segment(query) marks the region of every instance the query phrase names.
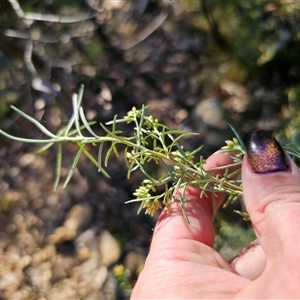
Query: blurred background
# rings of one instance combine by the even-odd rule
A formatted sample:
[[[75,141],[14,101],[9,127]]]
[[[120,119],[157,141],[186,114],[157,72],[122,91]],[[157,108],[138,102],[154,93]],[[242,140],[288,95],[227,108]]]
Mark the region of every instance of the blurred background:
[[[148,112],[173,129],[180,129],[200,133],[188,141],[188,148],[193,149],[203,144],[202,154],[205,158],[234,136],[227,123],[234,126],[245,141],[252,130],[259,128],[273,131],[283,143],[290,139],[299,144],[300,42],[299,1],[285,0],[264,1],[178,0],[81,0],[73,1],[44,0],[2,0],[0,6],[0,128],[14,135],[29,138],[43,138],[38,129],[11,110],[9,105],[14,105],[36,119],[53,132],[66,124],[72,113],[71,96],[84,84],[83,108],[88,119],[104,123],[113,119],[116,114],[122,118],[133,106],[151,105]],[[0,299],[127,299],[145,260],[157,214],[152,218],[143,214],[136,215],[137,205],[123,203],[133,198],[132,194],[143,178],[137,171],[130,180],[126,180],[126,166],[123,160],[112,159],[107,169],[112,179],[104,178],[87,159],[81,159],[74,176],[65,190],[60,185],[56,193],[52,191],[55,169],[56,153],[54,148],[39,157],[35,155],[37,145],[17,143],[0,136]],[[255,237],[250,224],[232,212],[240,207],[238,202],[217,214],[215,224],[217,233],[215,247],[228,260]],[[62,176],[66,176],[77,147],[64,146]],[[120,128],[127,134],[132,133],[125,126]]]

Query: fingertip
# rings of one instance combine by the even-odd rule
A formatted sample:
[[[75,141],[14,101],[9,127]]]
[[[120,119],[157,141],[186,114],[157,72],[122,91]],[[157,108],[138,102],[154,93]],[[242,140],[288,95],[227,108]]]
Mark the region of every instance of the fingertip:
[[[210,156],[208,157],[204,166],[205,169],[207,170],[213,168],[215,168],[231,164],[233,161],[231,157],[228,153],[220,152],[219,150],[215,152]]]
[[[263,140],[263,145],[258,144],[257,149],[252,145],[251,151],[256,151],[254,159],[249,152],[244,156],[242,166],[242,175],[244,202],[257,236],[266,254],[270,256],[275,256],[275,260],[280,257],[285,253],[292,257],[297,250],[294,245],[300,243],[300,237],[294,233],[300,226],[300,173],[298,167],[288,155],[284,151],[278,150],[279,144],[275,143],[273,137],[270,142]]]
[[[300,191],[300,173],[298,168],[294,161],[288,156],[286,157],[289,168],[286,170],[281,170],[274,172],[255,173],[249,161],[248,155],[245,155],[243,159],[242,168],[242,172],[243,190],[244,200],[247,210],[251,215],[252,211],[263,212],[265,207],[266,207],[273,202],[282,199],[283,203],[287,203],[289,199],[294,197],[285,197],[285,194],[297,194],[297,199]]]
[[[230,266],[235,272],[243,277],[248,279],[253,280],[259,277],[262,273],[265,267],[266,261],[266,257],[264,252],[261,246],[257,240],[255,240],[246,247],[235,257],[229,261]]]
[[[214,240],[214,231],[212,221],[211,201],[210,197],[204,196],[200,198],[201,190],[192,186],[188,186],[185,191],[184,195],[186,219],[183,213],[181,204],[178,202],[173,203],[170,207],[164,209],[159,218],[154,231],[154,238],[164,239],[164,241],[178,239],[191,239],[199,241],[206,244],[206,245],[213,246]]]

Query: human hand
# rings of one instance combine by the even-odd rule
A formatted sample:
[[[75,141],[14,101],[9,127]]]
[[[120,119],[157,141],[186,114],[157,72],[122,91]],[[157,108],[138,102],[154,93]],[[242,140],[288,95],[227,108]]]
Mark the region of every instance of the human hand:
[[[272,136],[263,131],[256,131],[251,136],[247,153],[243,160],[242,171],[243,190],[245,204],[257,236],[257,240],[244,249],[238,256],[229,262],[223,259],[220,254],[213,249],[214,239],[214,231],[212,221],[212,201],[209,195],[200,199],[198,189],[190,187],[186,190],[185,199],[197,198],[185,206],[190,224],[185,221],[179,204],[174,203],[170,209],[163,210],[155,229],[149,254],[146,261],[144,269],[140,275],[132,294],[131,299],[191,299],[212,298],[216,299],[225,298],[300,298],[300,235],[297,231],[300,227],[300,173],[297,167],[291,159],[285,155],[280,146]],[[207,169],[230,163],[230,157],[222,153],[218,153],[208,157],[206,165]],[[219,207],[222,202],[224,195],[218,195],[215,199]]]

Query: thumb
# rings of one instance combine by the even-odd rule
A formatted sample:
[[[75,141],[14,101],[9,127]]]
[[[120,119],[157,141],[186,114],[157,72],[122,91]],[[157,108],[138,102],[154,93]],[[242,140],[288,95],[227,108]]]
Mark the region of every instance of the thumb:
[[[295,258],[300,258],[299,252],[300,238],[298,231],[300,227],[300,173],[298,167],[283,150],[280,145],[270,133],[260,130],[253,132],[250,138],[247,149],[247,155],[245,155],[242,168],[242,174],[244,198],[245,204],[260,243],[265,253],[267,258],[282,264],[282,259],[290,258],[292,263]]]

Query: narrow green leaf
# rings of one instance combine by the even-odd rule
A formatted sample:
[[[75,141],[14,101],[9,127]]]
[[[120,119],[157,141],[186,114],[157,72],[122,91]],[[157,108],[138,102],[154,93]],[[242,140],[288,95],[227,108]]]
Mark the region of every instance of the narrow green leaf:
[[[125,204],[130,203],[139,202],[150,199],[148,198],[134,198],[136,199],[132,199],[125,202]]]
[[[170,129],[166,131],[165,130],[165,134],[177,135],[181,135],[182,137],[180,138],[187,136],[196,136],[200,135],[198,133],[190,132],[183,130],[172,130]]]
[[[174,173],[172,168],[170,168],[162,159],[161,161],[168,173],[171,178],[172,178],[173,182],[174,182],[176,181],[176,177],[175,179],[173,172]]]
[[[36,120],[25,113],[14,106],[11,105],[10,107],[18,113],[23,117],[28,120],[32,123],[46,135],[50,137],[51,138],[56,138],[56,136],[47,129],[40,123]]]
[[[129,179],[132,172],[134,171],[135,161],[132,161],[128,169],[127,174],[127,179]]]
[[[12,140],[18,141],[24,143],[32,143],[36,144],[41,143],[48,143],[57,142],[57,139],[29,139],[17,137],[11,135],[2,130],[0,130],[0,134],[1,134],[6,137]]]
[[[110,126],[111,124],[112,126],[115,121],[116,124],[123,123],[128,123],[128,120],[126,119],[116,119],[114,122],[114,120],[106,122],[105,121],[105,125]]]
[[[138,161],[136,162],[138,167],[141,171],[147,178],[153,182],[157,182],[156,181],[144,168],[141,164],[140,165]]]
[[[73,111],[72,115],[67,125],[63,131],[63,136],[67,136],[65,137],[72,135],[69,133],[74,124],[76,116],[75,118],[75,112]],[[77,131],[78,130],[75,130],[75,134]]]
[[[143,126],[145,118],[145,107],[143,104],[142,106],[140,120],[138,128],[140,131],[142,127],[143,129]]]
[[[112,152],[113,152],[113,148],[116,143],[112,142],[111,146],[108,150],[106,154],[104,162],[104,166],[107,167],[108,163],[108,161]]]
[[[102,169],[102,156],[104,143],[102,141],[99,146],[98,155],[98,171],[101,171]]]
[[[77,133],[77,129],[74,129],[68,132],[68,136],[66,134],[65,128],[62,132],[62,134],[60,136],[66,137],[71,137],[76,135]],[[88,123],[89,125],[90,126],[91,126],[97,123],[97,121],[93,121]],[[83,125],[79,127],[81,128],[80,129],[81,131],[85,129],[86,127],[87,126]],[[97,137],[97,139],[100,139],[100,137]],[[85,138],[87,138],[86,136]]]
[[[112,147],[113,151],[117,158],[119,158],[119,154],[117,148],[116,147],[116,143],[114,143],[114,145]]]
[[[96,134],[91,128],[85,117],[83,110],[83,109],[84,108],[80,107],[79,112],[80,117],[83,123],[85,128],[89,131],[90,134],[96,138],[99,138],[98,134],[97,136]]]
[[[113,119],[112,126],[112,132],[115,132],[116,130],[116,126],[117,114],[116,114]]]
[[[83,149],[83,153],[95,166],[99,167],[99,165],[98,161],[94,158],[90,152],[88,152],[84,147]],[[100,168],[99,170],[105,177],[110,178],[110,175],[104,170],[106,169]]]
[[[60,143],[58,143],[57,146],[58,147],[56,159],[55,179],[54,182],[53,187],[53,191],[56,191],[60,180],[61,174],[62,156],[62,144]]]
[[[36,152],[37,155],[41,154],[51,147],[51,146],[55,144],[56,141],[53,141],[53,142],[46,145],[41,148],[37,151]],[[66,128],[63,128],[59,130],[57,134],[57,137],[59,137],[63,136],[65,129]]]
[[[163,147],[166,143],[165,142],[165,138],[166,134],[165,136],[166,127],[163,127],[161,133],[159,134],[159,138],[161,142],[161,143]],[[166,150],[168,149],[164,147],[165,151]]]
[[[190,222],[187,215],[186,210],[185,204],[185,200],[184,198],[187,186],[186,184],[182,189],[181,195],[180,198],[180,203],[183,214],[184,217],[187,223],[190,224]]]
[[[201,185],[201,189],[200,198],[203,198],[201,197],[206,196],[206,194],[205,194],[210,184],[210,181],[207,181],[202,187]]]
[[[84,85],[82,83],[80,86],[78,95],[77,100],[78,100],[77,105],[79,109],[80,107],[82,102],[84,89]]]
[[[86,145],[80,145],[76,155],[73,161],[71,168],[63,185],[64,189],[65,188],[71,179],[75,171],[77,164],[82,153],[85,146]]]
[[[137,215],[139,215],[143,208],[145,200],[149,200],[147,199],[140,199],[140,201],[142,201],[137,211]]]
[[[194,155],[201,151],[203,147],[203,145],[200,146],[192,151],[191,154],[192,155]]]
[[[243,151],[245,152],[246,150],[245,144],[244,143],[236,129],[230,124],[228,124],[231,129],[234,133],[239,142],[239,144],[240,144]]]
[[[44,146],[35,152],[38,156],[39,155],[43,153],[55,144],[54,142],[50,143],[49,143]]]
[[[111,136],[114,137],[114,133],[107,128],[106,126],[101,123],[100,124],[100,125],[104,131],[109,135],[107,136]]]
[[[128,153],[128,147],[125,147],[124,152],[124,159],[127,169],[128,169],[130,165],[129,162],[127,155]]]
[[[80,129],[79,118],[79,111],[78,102],[78,98],[77,94],[73,94],[72,99],[73,110],[75,117],[75,125],[77,132],[77,133],[80,137],[84,137],[83,136]]]

